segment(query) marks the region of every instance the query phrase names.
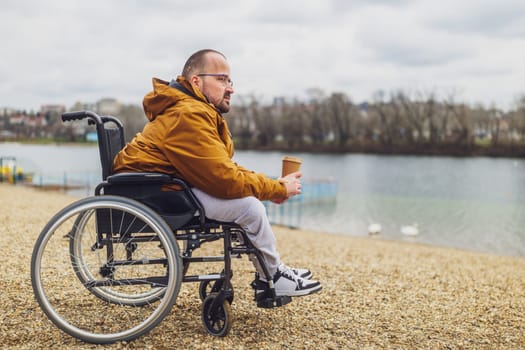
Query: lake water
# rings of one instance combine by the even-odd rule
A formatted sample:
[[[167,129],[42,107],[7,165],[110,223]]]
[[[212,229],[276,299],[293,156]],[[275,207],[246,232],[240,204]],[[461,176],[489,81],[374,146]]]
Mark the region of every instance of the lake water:
[[[337,194],[334,199],[322,201],[302,201],[300,224],[301,228],[358,236],[368,236],[368,226],[374,222],[382,226],[381,238],[417,242],[506,255],[525,256],[525,159],[475,157],[471,158],[391,156],[383,156],[352,154],[346,155],[298,154],[293,154],[303,159],[302,171],[305,182],[330,179],[337,183]],[[25,145],[9,143],[0,143],[0,156],[15,156],[26,171],[36,172],[34,181],[40,181],[38,176],[43,175],[46,181],[81,181],[92,187],[100,180],[100,168],[97,148],[90,146]],[[247,168],[273,176],[279,175],[282,153],[276,152],[263,153],[247,151],[237,151],[234,160]],[[419,233],[416,237],[401,234],[401,227],[407,225],[417,226]],[[89,195],[92,191],[82,190],[79,195]]]

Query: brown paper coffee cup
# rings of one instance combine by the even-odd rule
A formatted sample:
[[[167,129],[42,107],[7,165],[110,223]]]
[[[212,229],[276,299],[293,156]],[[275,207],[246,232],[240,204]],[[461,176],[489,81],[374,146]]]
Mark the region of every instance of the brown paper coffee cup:
[[[285,156],[282,160],[282,177],[283,177],[291,173],[299,171],[302,161],[300,158]]]

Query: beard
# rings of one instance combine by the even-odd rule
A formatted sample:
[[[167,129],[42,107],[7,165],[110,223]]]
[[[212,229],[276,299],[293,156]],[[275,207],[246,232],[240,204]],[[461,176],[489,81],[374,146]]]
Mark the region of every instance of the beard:
[[[216,99],[216,100],[211,99],[208,95],[204,94],[208,103],[211,103],[216,109],[222,113],[226,113],[229,112],[230,108],[230,98],[231,94],[225,94],[221,100]]]
[[[230,94],[226,94],[223,99],[216,108],[222,113],[226,113],[229,112],[230,108]]]
[[[224,113],[228,113],[230,109],[230,106],[228,104],[224,103],[220,104],[222,105],[217,106],[217,108],[220,112],[224,114]]]

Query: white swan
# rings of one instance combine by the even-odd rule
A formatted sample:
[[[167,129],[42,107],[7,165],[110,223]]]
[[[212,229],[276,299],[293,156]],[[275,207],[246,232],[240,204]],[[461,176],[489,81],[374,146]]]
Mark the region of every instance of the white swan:
[[[418,224],[416,223],[412,224],[414,225],[408,225],[402,226],[400,230],[402,234],[409,236],[415,236],[419,234]]]
[[[368,231],[369,235],[371,235],[380,234],[382,229],[381,225],[377,223],[374,223],[368,226]]]

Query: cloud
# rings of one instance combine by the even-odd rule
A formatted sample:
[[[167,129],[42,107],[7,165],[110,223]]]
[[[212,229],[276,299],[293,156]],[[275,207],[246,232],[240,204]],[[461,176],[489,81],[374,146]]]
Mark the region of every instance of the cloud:
[[[403,8],[383,7],[367,7],[359,14],[356,38],[361,46],[368,54],[365,58],[386,64],[414,67],[422,66],[438,66],[465,59],[474,54],[476,43],[463,33],[451,32],[440,27],[430,26],[426,23],[425,17],[417,7]]]
[[[82,2],[62,0],[37,1],[4,0],[0,14],[0,37],[3,47],[0,59],[0,105],[35,110],[43,103],[62,103],[69,107],[76,101],[93,102],[103,97],[114,97],[125,103],[141,104],[143,95],[149,90],[152,76],[170,79],[178,74],[188,55],[207,46],[226,53],[231,64],[236,93],[260,95],[270,101],[274,96],[302,96],[308,88],[318,88],[327,92],[344,92],[357,101],[369,99],[377,90],[431,88],[460,91],[465,102],[478,101],[495,102],[504,109],[510,107],[516,96],[524,93],[525,68],[521,61],[525,54],[525,4],[520,0],[461,2],[446,0],[438,2],[429,0],[369,1],[259,0],[242,2],[230,0],[219,3],[210,0],[195,2],[120,0],[109,1],[95,0]]]
[[[518,0],[494,1],[486,0],[459,2],[448,0],[430,5],[430,10],[425,16],[432,27],[443,29],[452,33],[464,33],[472,35],[479,35],[504,39],[510,36],[523,36],[525,33],[525,26],[522,24],[525,19],[525,2]]]

